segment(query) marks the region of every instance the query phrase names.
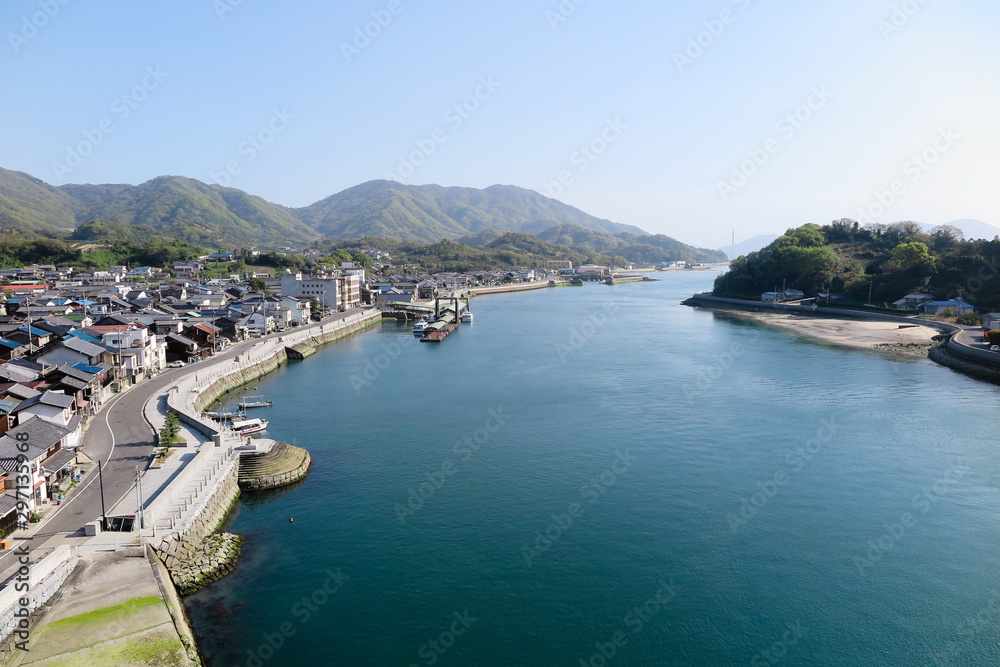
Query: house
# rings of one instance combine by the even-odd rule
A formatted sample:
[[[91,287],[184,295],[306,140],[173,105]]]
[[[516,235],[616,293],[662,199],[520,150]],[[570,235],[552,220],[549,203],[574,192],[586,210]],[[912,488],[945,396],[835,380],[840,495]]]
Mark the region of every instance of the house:
[[[75,397],[64,393],[51,390],[47,391],[24,400],[12,411],[17,417],[20,424],[34,416],[57,425],[68,430],[62,440],[64,447],[74,447],[78,446],[81,434],[81,417],[76,414],[76,404]]]
[[[25,494],[29,510],[33,510],[49,498],[54,484],[71,472],[77,453],[73,450],[63,448],[64,440],[70,433],[69,429],[37,417],[33,416],[0,436],[0,469],[8,473],[4,480],[4,491],[17,493],[22,498]],[[28,479],[16,479],[26,469]]]
[[[103,370],[95,367],[62,365],[46,373],[45,380],[50,388],[55,391],[61,391],[75,397],[78,414],[94,415],[99,410],[102,399],[101,395],[106,374]]]
[[[289,296],[283,296],[280,300],[282,308],[289,310],[290,324],[294,326],[309,322],[311,318],[311,302],[307,299],[300,299]]]
[[[186,278],[193,277],[203,268],[201,264],[197,262],[176,262],[171,265],[171,268],[177,277]]]
[[[17,400],[4,399],[0,399],[0,435],[6,432],[16,424],[16,419],[12,413],[19,403]]]
[[[81,339],[75,336],[68,336],[52,347],[44,351],[36,357],[36,361],[47,366],[57,367],[63,364],[73,365],[81,362],[90,365],[95,366],[103,362],[112,363],[117,362],[116,355],[102,346]]]
[[[169,362],[180,360],[181,361],[188,362],[199,357],[199,346],[197,342],[180,334],[172,333],[167,335],[164,339],[166,346],[166,357]]]
[[[984,317],[983,325],[985,329],[991,329],[1000,328],[1000,313],[987,313]]]
[[[782,301],[782,294],[779,292],[764,292],[761,296],[761,301],[764,303],[778,303]]]
[[[20,342],[11,340],[0,336],[0,360],[5,361],[22,357],[28,352],[28,346]]]
[[[929,294],[919,293],[911,293],[898,300],[893,302],[893,306],[898,309],[917,309],[923,304],[934,300],[933,296]]]
[[[974,313],[974,306],[959,300],[950,300],[948,301],[931,301],[921,304],[918,309],[920,313],[933,316],[950,315],[959,317]]]
[[[273,328],[273,321],[271,317],[263,313],[255,312],[241,318],[239,325],[247,330],[250,336],[262,336],[270,332]]]
[[[90,271],[81,275],[81,281],[87,285],[100,286],[107,286],[114,285],[121,281],[123,275],[116,273],[112,273],[108,271]]]
[[[88,328],[88,333],[96,333],[101,335],[101,340],[104,345],[120,349],[125,355],[135,357],[133,382],[140,381],[142,377],[158,372],[166,368],[166,345],[161,341],[145,327],[133,325],[126,328],[119,326],[93,326]]]

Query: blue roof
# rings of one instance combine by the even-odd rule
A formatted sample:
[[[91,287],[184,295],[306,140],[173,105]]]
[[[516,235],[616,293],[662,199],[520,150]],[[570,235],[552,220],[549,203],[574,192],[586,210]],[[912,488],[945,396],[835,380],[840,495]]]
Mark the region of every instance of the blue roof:
[[[69,332],[68,336],[72,336],[92,343],[100,344],[103,342],[97,338],[85,333],[81,331],[74,330],[74,331]]]
[[[945,306],[959,306],[969,308],[973,308],[973,306],[963,301],[955,300],[949,300],[947,301],[932,301],[924,304],[924,305]]]
[[[75,304],[86,306],[90,305],[94,305],[97,303],[95,302],[90,300],[82,299],[84,300],[80,300],[74,301]]]
[[[6,338],[0,337],[0,345],[11,349],[15,349],[23,345],[23,344]]]
[[[18,328],[18,330],[29,334],[35,336],[52,336],[51,332],[43,330],[38,329],[34,327],[30,327],[30,333],[29,331],[29,327],[23,326]]]
[[[96,375],[102,372],[101,368],[89,365],[83,362],[80,362],[72,365],[73,368],[92,374]]]

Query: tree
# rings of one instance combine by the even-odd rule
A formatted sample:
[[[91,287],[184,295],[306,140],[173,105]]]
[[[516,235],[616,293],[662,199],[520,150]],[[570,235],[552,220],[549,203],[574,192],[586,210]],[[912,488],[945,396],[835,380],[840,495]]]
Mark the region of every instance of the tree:
[[[268,288],[264,279],[258,278],[252,278],[247,281],[248,286],[253,292],[257,292],[266,295],[270,294],[269,288]]]
[[[893,261],[897,264],[898,268],[903,271],[908,271],[915,268],[923,268],[933,266],[935,257],[931,254],[927,245],[921,242],[908,242],[900,244],[893,249],[892,254]]]
[[[179,417],[175,411],[168,412],[164,426],[159,430],[160,439],[160,443],[165,450],[178,442],[178,436],[181,429],[181,425]]]

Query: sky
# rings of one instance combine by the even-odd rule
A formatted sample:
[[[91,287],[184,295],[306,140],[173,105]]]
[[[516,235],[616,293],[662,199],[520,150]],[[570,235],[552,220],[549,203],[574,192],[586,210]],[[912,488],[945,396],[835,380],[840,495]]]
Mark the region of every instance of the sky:
[[[711,248],[800,225],[851,217],[866,223],[910,220],[939,224],[966,217],[1000,226],[1000,199],[994,195],[1000,144],[996,115],[1000,105],[1000,4],[982,0],[844,0],[834,3],[751,0],[676,1],[666,0],[508,0],[502,3],[410,0],[368,0],[272,2],[261,0],[174,0],[154,3],[112,0],[3,0],[0,11],[4,37],[0,57],[6,101],[0,109],[0,166],[28,173],[49,183],[140,183],[160,175],[180,175],[239,188],[285,206],[304,206],[370,179],[474,187],[507,184],[536,190],[594,215]]]

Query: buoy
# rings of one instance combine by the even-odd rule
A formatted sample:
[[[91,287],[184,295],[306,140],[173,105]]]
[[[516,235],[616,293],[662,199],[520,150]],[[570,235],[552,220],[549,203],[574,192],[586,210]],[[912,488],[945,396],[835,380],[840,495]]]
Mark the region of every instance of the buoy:
[[[294,522],[294,518],[290,518],[289,521],[290,522]]]

